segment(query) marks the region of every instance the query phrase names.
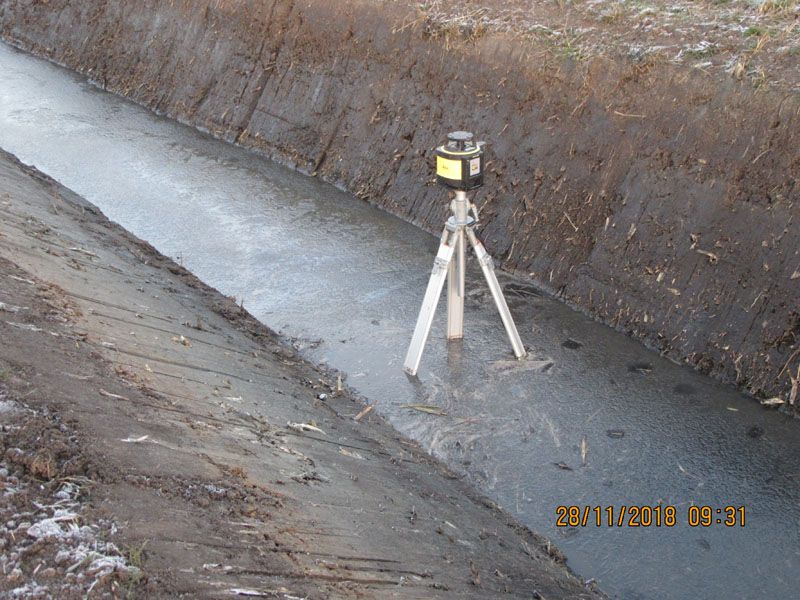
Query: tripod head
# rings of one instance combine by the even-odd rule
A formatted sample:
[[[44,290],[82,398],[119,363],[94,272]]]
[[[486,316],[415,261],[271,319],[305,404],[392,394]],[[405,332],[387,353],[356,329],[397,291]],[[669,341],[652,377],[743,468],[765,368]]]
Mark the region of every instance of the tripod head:
[[[464,131],[456,131],[448,134],[448,142],[436,148],[436,170],[437,182],[448,187],[461,191],[467,191],[483,186],[484,142],[476,142],[472,133]]]

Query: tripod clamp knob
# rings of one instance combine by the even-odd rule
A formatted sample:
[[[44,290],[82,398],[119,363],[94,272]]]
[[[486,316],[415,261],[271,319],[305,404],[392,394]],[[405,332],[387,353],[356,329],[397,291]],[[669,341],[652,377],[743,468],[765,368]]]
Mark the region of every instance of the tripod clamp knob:
[[[472,212],[474,216],[474,220],[473,225],[474,225],[478,224],[479,220],[479,214],[477,206],[473,203],[470,203],[470,209]]]

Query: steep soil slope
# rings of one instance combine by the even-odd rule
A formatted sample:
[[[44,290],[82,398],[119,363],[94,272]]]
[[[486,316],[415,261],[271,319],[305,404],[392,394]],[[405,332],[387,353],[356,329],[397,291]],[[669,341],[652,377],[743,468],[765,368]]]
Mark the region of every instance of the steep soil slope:
[[[666,354],[760,395],[788,397],[800,363],[800,230],[797,226],[800,194],[800,97],[786,86],[754,85],[752,79],[666,61],[660,53],[644,52],[623,56],[568,51],[573,46],[509,28],[505,32],[468,21],[435,18],[431,10],[402,3],[373,1],[149,0],[130,4],[119,0],[7,0],[0,8],[0,31],[5,39],[85,73],[105,87],[175,118],[315,173],[432,231],[439,228],[447,210],[446,195],[431,182],[431,150],[448,130],[468,127],[490,142],[491,160],[486,185],[477,195],[487,246],[506,268],[518,270],[598,318],[645,341]],[[791,72],[792,52],[786,52],[780,72]]]

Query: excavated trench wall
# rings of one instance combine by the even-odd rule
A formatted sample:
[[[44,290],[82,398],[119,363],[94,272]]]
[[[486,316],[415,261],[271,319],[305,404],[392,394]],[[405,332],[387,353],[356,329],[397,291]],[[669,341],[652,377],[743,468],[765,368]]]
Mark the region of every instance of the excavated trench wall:
[[[476,34],[436,24],[404,3],[360,0],[141,0],[4,0],[0,5],[0,31],[6,40],[86,74],[104,87],[162,113],[321,176],[429,230],[438,231],[448,209],[445,195],[431,180],[432,149],[448,130],[469,128],[489,142],[491,158],[485,187],[477,194],[487,246],[505,268],[525,273],[569,302],[675,358],[760,395],[788,397],[800,362],[800,101],[797,94],[755,89],[749,84],[655,61],[569,60],[534,39],[506,34]]]

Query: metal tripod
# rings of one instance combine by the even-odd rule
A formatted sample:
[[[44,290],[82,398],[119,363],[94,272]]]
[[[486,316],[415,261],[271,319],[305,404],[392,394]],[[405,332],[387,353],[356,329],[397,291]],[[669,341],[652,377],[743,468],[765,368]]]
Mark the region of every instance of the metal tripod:
[[[447,276],[448,282],[448,300],[447,339],[463,339],[463,329],[466,251],[466,238],[471,243],[492,295],[511,343],[515,356],[520,360],[526,353],[507,305],[495,273],[492,259],[474,232],[474,227],[477,221],[477,211],[469,201],[464,191],[456,191],[451,207],[453,214],[448,220],[442,234],[440,244],[412,338],[404,363],[404,370],[411,375],[416,375],[430,330],[437,305]],[[469,215],[470,209],[475,214],[475,218]]]

